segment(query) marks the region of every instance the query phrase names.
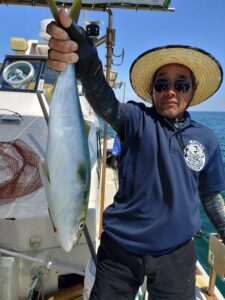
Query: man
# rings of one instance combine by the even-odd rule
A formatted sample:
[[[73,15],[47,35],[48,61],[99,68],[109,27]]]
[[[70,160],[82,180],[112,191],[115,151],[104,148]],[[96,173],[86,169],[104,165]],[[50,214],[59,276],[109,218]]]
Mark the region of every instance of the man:
[[[63,9],[58,13],[62,29],[52,23],[46,28],[51,37],[49,44],[50,49],[48,64],[50,68],[60,71],[66,68],[68,63],[76,63],[76,74],[81,81],[88,101],[99,116],[106,120],[118,133],[121,143],[121,152],[119,170],[119,189],[114,198],[114,203],[104,211],[104,228],[99,249],[95,283],[90,298],[94,300],[133,300],[146,275],[149,299],[191,300],[195,298],[195,252],[192,238],[200,228],[198,194],[208,215],[225,243],[225,217],[221,192],[225,187],[225,177],[223,164],[218,143],[212,131],[191,119],[186,109],[191,105],[196,105],[214,94],[222,82],[222,70],[218,62],[207,53],[199,49],[185,46],[170,46],[153,49],[139,56],[132,66],[130,73],[131,84],[138,96],[147,101],[152,101],[153,105],[150,109],[143,104],[132,102],[123,104],[118,101],[105,79],[96,50],[84,30],[73,24]]]

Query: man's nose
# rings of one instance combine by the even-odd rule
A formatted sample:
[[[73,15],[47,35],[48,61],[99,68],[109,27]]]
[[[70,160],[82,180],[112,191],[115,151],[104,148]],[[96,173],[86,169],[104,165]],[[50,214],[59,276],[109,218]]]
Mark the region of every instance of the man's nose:
[[[170,84],[166,90],[166,95],[176,95],[176,90],[174,85],[172,84]]]

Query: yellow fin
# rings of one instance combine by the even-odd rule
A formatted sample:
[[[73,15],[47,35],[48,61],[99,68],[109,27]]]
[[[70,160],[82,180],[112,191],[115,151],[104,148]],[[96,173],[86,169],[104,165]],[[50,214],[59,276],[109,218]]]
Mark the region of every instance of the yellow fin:
[[[88,137],[90,130],[91,126],[88,121],[84,121],[85,129]]]
[[[45,188],[47,194],[49,192],[50,184],[50,178],[48,168],[44,159],[40,159],[39,162],[39,168],[40,176],[42,180],[42,182]]]

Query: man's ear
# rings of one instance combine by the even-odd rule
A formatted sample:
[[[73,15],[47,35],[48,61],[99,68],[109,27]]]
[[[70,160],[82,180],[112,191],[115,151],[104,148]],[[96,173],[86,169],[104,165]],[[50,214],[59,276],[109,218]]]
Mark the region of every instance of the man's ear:
[[[190,105],[191,102],[193,98],[197,88],[198,84],[199,83],[196,83],[193,89],[193,92],[190,100],[187,105],[185,110],[187,110]]]
[[[152,106],[156,105],[154,103],[153,90],[153,86],[154,85],[150,84],[150,93],[152,101]]]
[[[197,89],[198,84],[197,82],[193,88],[193,92],[192,97],[192,100]]]

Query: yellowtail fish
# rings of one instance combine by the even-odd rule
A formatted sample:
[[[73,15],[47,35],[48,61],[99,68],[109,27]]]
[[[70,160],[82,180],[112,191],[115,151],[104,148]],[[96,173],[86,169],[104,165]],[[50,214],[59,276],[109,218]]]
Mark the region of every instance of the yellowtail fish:
[[[45,188],[49,211],[52,222],[62,248],[68,253],[76,243],[81,235],[85,223],[88,204],[90,185],[90,161],[87,136],[85,129],[77,88],[74,65],[68,65],[66,69],[59,74],[50,104],[49,113],[49,128],[46,154],[45,159],[40,161],[40,173]]]

